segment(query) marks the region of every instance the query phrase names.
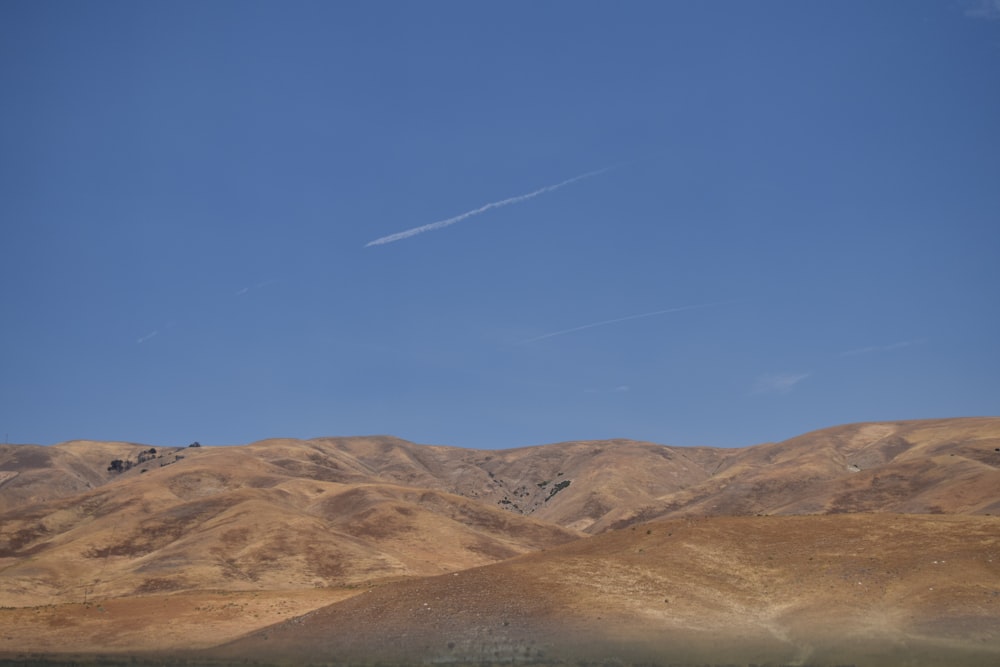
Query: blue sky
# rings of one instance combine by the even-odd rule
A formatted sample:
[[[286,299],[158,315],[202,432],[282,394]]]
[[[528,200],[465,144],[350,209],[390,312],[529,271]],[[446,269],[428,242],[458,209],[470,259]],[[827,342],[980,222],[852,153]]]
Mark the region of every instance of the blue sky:
[[[236,444],[264,438],[388,433],[423,443],[494,448],[621,436],[676,445],[745,446],[846,422],[1000,414],[1000,4],[976,0],[789,2],[0,2],[0,240],[4,269],[0,292],[0,429],[11,442],[52,443],[70,439],[118,439],[158,445]],[[379,245],[374,240],[466,214],[451,224]]]

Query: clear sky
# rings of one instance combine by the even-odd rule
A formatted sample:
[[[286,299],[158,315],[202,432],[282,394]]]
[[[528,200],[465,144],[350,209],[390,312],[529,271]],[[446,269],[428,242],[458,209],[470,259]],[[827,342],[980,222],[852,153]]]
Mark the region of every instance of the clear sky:
[[[496,449],[566,440],[624,437],[678,445],[745,446],[846,422],[1000,414],[1000,2],[975,0],[531,2],[56,2],[0,2],[0,432],[11,442],[48,444],[70,439],[117,439],[157,445],[237,444],[270,437],[389,434],[424,443]]]

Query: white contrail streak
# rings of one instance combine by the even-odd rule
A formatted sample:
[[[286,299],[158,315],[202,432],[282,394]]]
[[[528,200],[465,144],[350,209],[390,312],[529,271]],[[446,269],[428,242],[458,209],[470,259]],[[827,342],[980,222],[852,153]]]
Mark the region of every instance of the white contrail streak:
[[[524,344],[575,332],[622,322],[632,320],[688,310],[704,308],[720,305],[725,302],[712,303],[678,307],[627,316],[619,318],[597,322],[545,334],[522,341],[520,342]]]
[[[569,179],[553,185],[546,186],[535,191],[486,204],[478,208],[447,219],[431,223],[379,238],[366,244],[365,247],[387,244],[404,239],[426,232],[443,228],[462,221],[468,218],[485,212],[491,209],[522,202],[540,195],[563,187],[573,183],[608,171],[615,167],[607,167],[602,169],[586,173]]]

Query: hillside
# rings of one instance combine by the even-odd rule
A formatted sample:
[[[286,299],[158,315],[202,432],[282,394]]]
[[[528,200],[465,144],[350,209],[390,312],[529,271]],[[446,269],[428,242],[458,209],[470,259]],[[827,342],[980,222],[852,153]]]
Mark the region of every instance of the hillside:
[[[581,441],[493,451],[416,444],[388,436],[267,440],[241,446],[184,448],[78,441],[47,447],[11,445],[0,448],[0,628],[0,652],[69,650],[127,652],[208,647],[335,603],[330,615],[439,580],[450,590],[472,572],[486,572],[510,615],[519,617],[537,603],[529,591],[548,591],[540,599],[557,601],[558,616],[537,624],[536,643],[548,633],[600,637],[585,609],[606,608],[642,638],[647,631],[680,632],[662,613],[612,600],[642,591],[648,576],[683,591],[688,628],[735,627],[742,608],[708,604],[732,570],[752,579],[771,571],[746,551],[767,552],[790,571],[779,576],[785,601],[801,583],[802,609],[765,642],[769,656],[814,642],[796,623],[810,615],[845,614],[850,600],[902,615],[876,626],[873,637],[940,648],[953,640],[968,649],[967,629],[993,607],[978,607],[974,597],[956,597],[937,617],[916,603],[921,582],[902,554],[922,552],[929,534],[941,534],[940,548],[972,560],[992,557],[1000,505],[1000,417],[844,425],[777,442],[738,449],[682,448],[627,440]],[[860,551],[838,551],[840,544],[861,544],[860,531],[877,537],[871,568],[896,559],[903,564],[881,579],[893,586],[868,587],[862,599],[831,597],[839,584],[786,554],[829,553],[831,568],[848,568]],[[605,602],[586,597],[586,586],[561,580],[562,555],[572,553],[591,561],[590,583],[604,587]],[[642,540],[693,525],[704,526],[702,547],[658,545],[652,561]],[[983,586],[984,597],[999,589],[996,569],[964,569],[950,586]],[[646,555],[624,576],[602,544]],[[998,638],[988,633],[975,635],[991,656]],[[684,572],[698,585],[665,579],[668,571]],[[745,635],[757,643],[764,624],[749,625]],[[536,578],[512,567],[532,562]],[[304,651],[321,650],[311,638],[303,637]],[[980,536],[962,546],[960,536]]]
[[[664,514],[797,514],[862,512],[1000,514],[1000,432],[996,418],[992,418],[847,425],[810,433],[780,443],[755,446],[738,452],[708,480],[694,488],[662,498]]]
[[[117,474],[107,469],[114,460],[138,460],[148,447],[131,443],[87,441],[73,441],[53,446],[21,445],[0,445],[0,514],[21,505],[42,502],[75,495],[100,486],[116,479]],[[177,448],[159,451],[161,461],[172,460]]]
[[[208,589],[247,590],[341,587],[380,578],[434,574],[483,564],[574,539],[579,533],[435,489],[403,486],[352,473],[343,475],[355,483],[331,481],[321,470],[333,468],[314,463],[316,471],[280,447],[259,444],[243,448],[202,448],[188,452],[185,459],[169,466],[132,469],[115,481],[78,495],[19,507],[0,517],[0,594],[5,605],[27,605],[53,601],[82,602],[89,599]]]
[[[154,458],[144,465],[137,464],[147,445],[77,441],[48,447],[0,445],[0,513],[21,506],[70,496],[175,464],[190,470],[192,454],[203,464],[232,469],[252,461],[257,477],[246,484],[262,488],[276,479],[295,478],[347,484],[382,483],[443,491],[589,533],[661,516],[696,514],[820,513],[850,511],[869,511],[989,513],[1000,512],[997,498],[991,492],[1000,478],[1000,418],[969,418],[847,425],[821,430],[784,441],[737,449],[683,448],[627,440],[579,441],[505,450],[477,450],[416,444],[386,436],[303,440],[273,439],[242,446],[193,449],[157,448]],[[137,463],[122,475],[106,470],[114,458]]]
[[[884,515],[839,515],[818,517],[727,517],[658,521],[634,530],[616,531],[505,562],[450,575],[386,585],[262,631],[208,653],[232,659],[248,656],[267,661],[301,663],[333,655],[340,662],[588,662],[682,664],[822,664],[995,665],[1000,657],[1000,526],[993,517],[939,517]]]

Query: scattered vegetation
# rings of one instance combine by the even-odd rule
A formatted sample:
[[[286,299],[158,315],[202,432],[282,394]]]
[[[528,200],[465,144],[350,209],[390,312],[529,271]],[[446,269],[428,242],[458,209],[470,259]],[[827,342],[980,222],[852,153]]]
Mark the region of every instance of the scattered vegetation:
[[[503,499],[497,501],[497,504],[509,509],[520,512],[521,508],[515,503],[509,499],[506,495]]]
[[[571,482],[570,480],[564,480],[554,485],[550,491],[549,495],[546,497],[545,502],[547,502],[558,493],[569,486],[570,486]]]
[[[175,449],[173,459],[164,459],[164,452],[157,452],[156,448],[150,448],[139,452],[136,460],[128,459],[114,459],[110,461],[107,471],[120,474],[126,472],[136,466],[152,461],[159,461],[159,467],[171,465],[185,458],[184,455],[176,453]],[[199,443],[194,443],[189,447],[200,447]],[[147,472],[149,468],[143,468],[140,472]],[[165,454],[171,454],[170,449]]]
[[[506,491],[505,495],[495,503],[505,509],[526,515],[531,513],[540,508],[542,504],[570,485],[570,481],[566,480],[553,484],[554,479],[546,479],[534,483],[536,490],[524,484],[512,489],[505,480],[496,478],[491,471],[489,475],[495,485]],[[548,494],[543,497],[543,492],[547,490]],[[559,472],[557,476],[561,476],[565,473]]]
[[[132,467],[158,458],[156,448],[151,448],[141,451],[138,455],[136,463],[129,459],[115,459],[111,461],[107,469],[108,472],[123,473],[131,469]]]

